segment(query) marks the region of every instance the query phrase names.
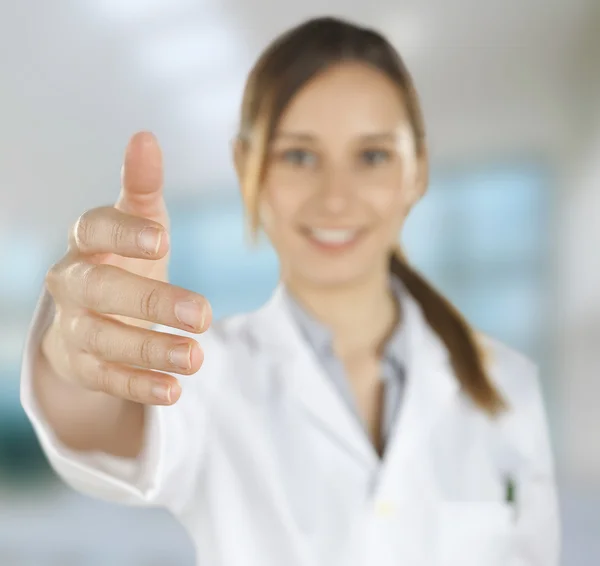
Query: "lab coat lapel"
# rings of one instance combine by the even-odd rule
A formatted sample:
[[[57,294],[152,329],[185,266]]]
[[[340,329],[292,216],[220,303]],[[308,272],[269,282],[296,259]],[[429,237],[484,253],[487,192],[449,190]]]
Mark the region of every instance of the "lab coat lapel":
[[[282,288],[278,287],[269,302],[257,312],[255,328],[256,337],[265,347],[278,375],[282,376],[293,398],[297,400],[313,424],[319,427],[343,448],[365,464],[373,468],[378,465],[379,457],[359,422],[346,406],[298,329],[287,307]],[[425,443],[429,434],[459,390],[456,378],[452,370],[445,346],[428,324],[418,303],[406,290],[402,289],[401,297],[405,328],[408,342],[406,352],[406,389],[403,405],[386,449],[380,487],[384,490],[389,467],[398,470],[398,466],[410,465],[410,459],[415,449]],[[390,481],[397,481],[391,476]]]
[[[427,458],[428,440],[432,431],[457,398],[460,390],[457,380],[451,367],[448,351],[443,343],[427,322],[418,303],[406,292],[403,297],[403,309],[408,341],[406,367],[406,390],[403,404],[384,456],[384,465],[378,489],[395,497],[400,495],[400,490],[404,497],[418,496],[419,490],[417,484],[427,486]]]
[[[364,464],[371,467],[376,465],[378,457],[363,428],[348,408],[321,366],[313,351],[303,338],[293,319],[283,295],[283,287],[278,287],[271,299],[258,313],[256,326],[257,338],[274,356],[271,362],[277,366],[274,371],[283,378],[284,383],[292,397],[298,402],[303,412],[313,425],[318,427],[345,451]]]
[[[381,529],[373,532],[377,546],[385,547],[387,556],[394,557],[395,564],[434,564],[437,523],[431,518],[436,516],[439,498],[432,458],[432,432],[439,426],[457,398],[457,382],[450,367],[447,350],[426,321],[418,304],[410,295],[404,292],[402,304],[407,337],[406,360],[406,388],[402,407],[385,450],[382,464],[374,484],[371,496],[375,512],[380,518]]]

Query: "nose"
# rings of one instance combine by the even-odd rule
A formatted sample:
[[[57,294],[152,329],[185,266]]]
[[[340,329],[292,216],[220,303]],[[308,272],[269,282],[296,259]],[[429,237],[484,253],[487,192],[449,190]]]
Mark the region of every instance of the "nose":
[[[348,205],[350,200],[350,180],[347,174],[339,170],[329,170],[323,177],[322,187],[320,192],[323,205],[327,212],[334,214],[339,214],[344,212]]]

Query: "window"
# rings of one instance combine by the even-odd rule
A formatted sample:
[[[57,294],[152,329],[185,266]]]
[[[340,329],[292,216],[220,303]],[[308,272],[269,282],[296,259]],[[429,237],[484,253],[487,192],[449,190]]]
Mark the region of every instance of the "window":
[[[543,356],[549,338],[544,336],[546,304],[549,289],[546,284],[548,258],[550,185],[543,169],[533,166],[509,166],[484,168],[440,175],[435,178],[427,195],[411,214],[404,232],[404,240],[408,255],[416,266],[463,312],[470,322],[483,331],[536,358]]]
[[[278,260],[272,248],[265,242],[259,244],[253,249],[246,235],[243,207],[238,196],[219,199],[202,200],[195,206],[178,203],[170,207],[173,228],[171,233],[172,253],[170,268],[171,278],[173,283],[200,293],[210,299],[215,319],[257,308],[267,300],[278,281]]]
[[[411,213],[403,234],[403,240],[408,256],[414,265],[456,305],[477,328],[536,358],[541,357],[548,340],[544,335],[547,292],[544,284],[547,259],[549,183],[543,169],[529,165],[512,165],[453,171],[434,175],[428,194]],[[226,197],[198,202],[198,206],[176,202],[171,208],[173,220],[173,254],[171,268],[173,282],[201,293],[210,298],[216,318],[256,308],[268,299],[278,279],[277,257],[265,241],[252,251],[246,237],[242,205],[238,196],[229,193]]]

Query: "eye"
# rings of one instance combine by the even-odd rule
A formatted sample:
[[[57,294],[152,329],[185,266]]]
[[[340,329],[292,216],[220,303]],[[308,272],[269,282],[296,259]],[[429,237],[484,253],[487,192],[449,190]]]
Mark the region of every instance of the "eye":
[[[317,157],[313,152],[306,150],[296,148],[284,151],[281,155],[282,160],[286,162],[295,166],[302,167],[313,167],[317,162]]]
[[[373,166],[388,162],[392,159],[392,154],[390,151],[382,149],[369,149],[361,152],[360,158],[363,163],[370,166]]]

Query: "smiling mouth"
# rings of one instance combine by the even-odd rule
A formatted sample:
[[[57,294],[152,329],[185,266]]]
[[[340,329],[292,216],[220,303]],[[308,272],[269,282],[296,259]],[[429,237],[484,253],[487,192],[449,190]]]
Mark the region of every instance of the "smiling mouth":
[[[309,241],[321,248],[333,250],[338,250],[345,249],[355,244],[364,233],[364,229],[348,228],[343,229],[333,228],[304,228],[302,231]]]

